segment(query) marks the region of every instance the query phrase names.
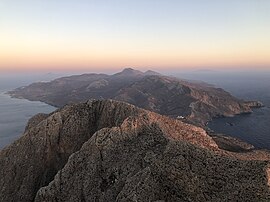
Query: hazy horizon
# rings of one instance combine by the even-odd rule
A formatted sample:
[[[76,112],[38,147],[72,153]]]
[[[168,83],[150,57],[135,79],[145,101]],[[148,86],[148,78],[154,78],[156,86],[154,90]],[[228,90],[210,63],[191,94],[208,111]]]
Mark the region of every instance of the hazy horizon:
[[[102,69],[94,68],[87,68],[83,69],[77,68],[67,70],[65,69],[62,70],[58,69],[43,69],[39,70],[38,67],[34,70],[29,70],[29,69],[13,71],[13,70],[0,70],[0,78],[7,76],[15,77],[16,75],[20,76],[41,75],[56,75],[60,76],[69,75],[75,75],[91,73],[101,73],[111,75],[122,71],[129,68],[140,71],[144,72],[149,70],[157,72],[165,75],[182,74],[180,73],[187,74],[195,74],[212,75],[216,73],[219,74],[225,73],[226,74],[259,74],[264,75],[270,73],[270,65],[268,69],[263,69],[249,68],[243,69],[239,68],[229,69],[225,68],[219,69],[214,69],[205,67],[197,68],[180,68],[176,69],[164,68],[159,69],[157,68],[146,68],[148,67],[140,68],[132,66],[125,66],[120,68],[100,68]]]

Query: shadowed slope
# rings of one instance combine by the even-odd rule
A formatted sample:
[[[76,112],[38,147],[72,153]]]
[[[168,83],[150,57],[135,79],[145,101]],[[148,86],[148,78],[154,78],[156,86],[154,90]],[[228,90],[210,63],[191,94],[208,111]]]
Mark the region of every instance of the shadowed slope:
[[[186,123],[150,112],[125,103],[108,100],[103,101],[95,101],[67,106],[47,116],[37,116],[35,120],[31,120],[25,134],[18,140],[0,152],[0,201],[34,201],[67,201],[146,201],[151,200],[180,201],[200,201],[205,199],[212,201],[242,200],[247,201],[269,200],[267,168],[268,161],[262,161],[238,160],[236,154],[231,157],[217,147],[216,143],[206,133],[203,129]]]
[[[22,97],[31,100],[36,100],[60,107],[66,104],[93,99],[111,99],[118,100],[130,103],[142,108],[175,118],[181,116],[194,123],[201,126],[206,124],[206,122],[217,116],[232,116],[236,114],[252,112],[251,108],[261,106],[260,102],[245,102],[234,97],[222,89],[216,88],[208,84],[200,82],[189,82],[175,78],[161,75],[152,71],[142,72],[135,70],[129,68],[113,75],[97,74],[86,74],[75,76],[60,78],[47,83],[35,83],[28,86],[16,89],[9,93],[15,97]]]

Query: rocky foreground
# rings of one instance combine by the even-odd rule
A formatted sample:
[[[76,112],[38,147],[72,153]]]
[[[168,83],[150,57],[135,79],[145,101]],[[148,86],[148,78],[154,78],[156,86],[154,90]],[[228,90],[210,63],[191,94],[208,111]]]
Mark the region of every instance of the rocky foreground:
[[[145,110],[141,109],[129,104],[110,100],[92,101],[66,106],[48,115],[38,115],[30,120],[23,136],[11,145],[0,151],[0,201],[37,201],[51,202],[62,201],[78,202],[83,201],[95,201],[140,202],[151,201],[160,202],[191,201],[195,202],[210,201],[214,202],[223,201],[270,201],[269,153],[265,151],[256,151],[237,153],[231,152],[221,149],[215,141],[201,128]]]
[[[12,97],[23,98],[35,101],[41,101],[57,107],[61,107],[67,104],[85,101],[89,99],[112,99],[127,102],[148,110],[175,118],[180,117],[184,117],[187,121],[200,126],[203,126],[214,117],[225,116],[232,116],[238,114],[252,112],[252,108],[262,106],[261,102],[245,102],[234,97],[224,90],[202,82],[187,81],[172,77],[162,75],[152,71],[143,72],[129,68],[113,75],[99,74],[86,74],[61,78],[48,82],[44,82],[34,83],[28,86],[19,88],[9,92]]]

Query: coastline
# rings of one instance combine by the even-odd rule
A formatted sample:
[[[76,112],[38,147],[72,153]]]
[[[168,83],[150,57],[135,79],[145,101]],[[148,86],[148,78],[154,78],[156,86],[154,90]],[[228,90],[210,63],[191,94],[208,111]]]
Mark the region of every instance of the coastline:
[[[7,91],[3,93],[7,95],[11,98],[25,100],[27,100],[33,102],[38,102],[46,104],[55,108],[59,109],[61,106],[58,106],[54,104],[47,101],[43,101],[35,99],[26,98],[22,96],[18,96],[10,91]]]
[[[208,131],[210,136],[216,141],[222,145],[220,146],[228,149],[226,150],[231,150],[236,152],[240,152],[247,151],[255,149],[260,149],[247,142],[244,138],[240,138],[232,134],[222,133],[222,135],[219,131],[215,131],[209,128],[208,123],[213,121],[215,119],[227,118],[231,118],[239,116],[249,115],[253,113],[253,109],[254,110],[265,107],[263,103],[259,101],[243,101],[247,108],[243,108],[243,112],[237,114],[233,114],[226,116],[212,117],[210,121],[208,121],[204,128],[207,132]],[[41,102],[53,107],[58,108],[63,107],[54,104],[50,102],[43,100],[45,101],[36,100],[38,99],[25,98],[16,94],[16,91],[12,90],[13,91],[8,91],[5,93],[11,97],[11,98],[20,99],[25,99],[32,102]],[[221,136],[218,135],[221,134]]]
[[[243,113],[230,117],[217,117],[208,122],[207,126],[207,130],[209,133],[214,135],[219,134],[229,137],[232,137],[248,143],[254,146],[254,149],[263,149],[270,150],[270,145],[268,140],[269,134],[270,129],[266,127],[269,126],[265,123],[270,115],[270,110],[269,106],[262,106],[264,107],[254,108],[252,113]]]
[[[25,99],[21,99],[12,97],[8,94],[7,94],[5,90],[1,90],[0,95],[0,109],[1,113],[0,122],[0,151],[5,147],[13,142],[20,137],[21,137],[30,118],[34,116],[39,113],[50,113],[58,109],[44,102],[36,101],[32,101]]]

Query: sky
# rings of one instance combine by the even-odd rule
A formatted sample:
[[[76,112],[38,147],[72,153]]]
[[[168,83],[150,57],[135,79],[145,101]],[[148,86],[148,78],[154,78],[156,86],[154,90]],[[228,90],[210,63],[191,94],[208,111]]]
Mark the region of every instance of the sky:
[[[270,69],[270,0],[264,0],[139,0],[133,1],[125,0],[0,0],[0,71],[32,71],[71,70],[78,69],[87,71],[103,69],[113,70],[128,67],[140,69],[152,69],[156,70],[179,69]]]

